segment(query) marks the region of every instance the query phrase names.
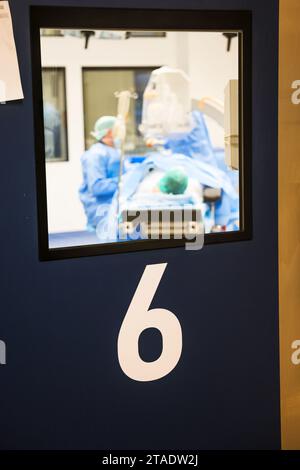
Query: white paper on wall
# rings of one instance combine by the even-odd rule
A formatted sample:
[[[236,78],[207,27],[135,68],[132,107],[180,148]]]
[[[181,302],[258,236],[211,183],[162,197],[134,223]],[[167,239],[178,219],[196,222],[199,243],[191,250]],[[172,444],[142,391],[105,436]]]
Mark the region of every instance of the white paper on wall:
[[[8,1],[0,1],[0,103],[24,98],[20,76],[18,61],[15,44],[10,9]]]

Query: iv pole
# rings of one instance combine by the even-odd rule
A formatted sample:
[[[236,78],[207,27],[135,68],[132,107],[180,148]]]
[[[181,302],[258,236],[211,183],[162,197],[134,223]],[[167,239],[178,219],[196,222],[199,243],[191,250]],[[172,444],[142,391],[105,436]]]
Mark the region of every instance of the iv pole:
[[[126,134],[126,124],[130,108],[131,99],[137,99],[138,95],[127,90],[119,92],[115,92],[115,96],[118,100],[118,105],[117,120],[114,131],[114,136],[120,140],[120,166],[118,186],[117,209],[116,213],[117,219],[119,218],[120,204],[120,197],[122,186],[122,177],[124,165],[125,148]]]

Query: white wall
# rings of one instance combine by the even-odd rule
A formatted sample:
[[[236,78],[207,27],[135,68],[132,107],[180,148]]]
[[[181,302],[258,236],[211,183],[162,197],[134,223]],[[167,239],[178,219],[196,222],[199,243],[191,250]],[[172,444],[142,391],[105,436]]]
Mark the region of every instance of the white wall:
[[[82,179],[81,172],[80,157],[84,150],[84,125],[83,104],[82,67],[104,67],[137,66],[141,67],[167,65],[184,69],[191,78],[191,87],[192,97],[200,99],[205,96],[215,97],[223,101],[223,91],[228,80],[237,77],[237,40],[233,40],[231,54],[226,53],[226,39],[219,33],[168,33],[167,38],[118,40],[90,40],[89,48],[85,51],[83,40],[72,37],[57,38],[45,37],[41,38],[42,63],[43,67],[66,67],[66,73],[69,162],[50,162],[46,163],[48,212],[49,232],[77,231],[85,229],[86,221],[82,207],[78,197],[78,190]],[[221,130],[212,126],[211,131],[216,144],[222,143],[223,134]]]

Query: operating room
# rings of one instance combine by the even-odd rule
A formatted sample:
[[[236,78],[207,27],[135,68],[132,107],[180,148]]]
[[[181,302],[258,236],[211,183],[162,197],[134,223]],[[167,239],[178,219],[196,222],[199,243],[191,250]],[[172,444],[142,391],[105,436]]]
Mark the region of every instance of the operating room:
[[[241,155],[239,141],[239,92],[240,74],[239,34],[235,32],[175,31],[124,31],[60,30],[42,29],[41,34],[41,45],[48,232],[50,248],[56,248],[136,240],[153,237],[149,224],[137,226],[134,218],[128,219],[128,213],[169,212],[182,212],[186,206],[201,217],[188,226],[193,231],[199,219],[206,234],[240,231],[240,173]],[[160,220],[159,230],[164,231]]]

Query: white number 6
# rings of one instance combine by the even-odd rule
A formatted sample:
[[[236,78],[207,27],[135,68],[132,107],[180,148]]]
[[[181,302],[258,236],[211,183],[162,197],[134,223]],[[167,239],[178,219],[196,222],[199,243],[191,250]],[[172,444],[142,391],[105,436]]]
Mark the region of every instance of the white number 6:
[[[169,374],[176,366],[181,356],[182,350],[182,331],[181,326],[176,316],[171,312],[165,309],[149,309],[151,303],[166,268],[167,264],[146,265],[146,267],[121,326],[118,339],[118,356],[120,365],[124,373],[130,378],[134,380],[143,382],[157,380]],[[140,336],[143,331],[150,328],[154,328],[159,330],[162,336],[163,344],[161,356],[153,362],[145,362],[140,358],[138,345]]]

